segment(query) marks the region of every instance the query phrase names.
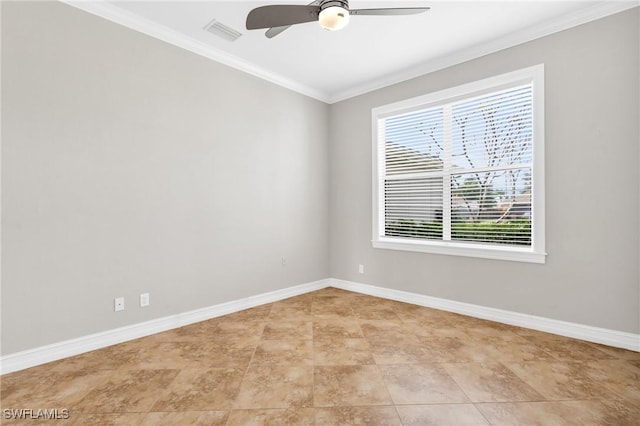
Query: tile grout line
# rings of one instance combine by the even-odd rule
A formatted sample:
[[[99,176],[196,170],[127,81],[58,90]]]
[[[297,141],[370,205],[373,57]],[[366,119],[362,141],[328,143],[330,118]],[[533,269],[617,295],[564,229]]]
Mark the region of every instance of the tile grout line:
[[[357,360],[355,366],[373,365],[375,368],[374,370],[381,378],[391,404],[366,404],[365,402],[379,400],[380,398],[357,400],[357,402],[364,401],[364,404],[343,406],[349,408],[349,407],[358,408],[358,410],[353,413],[371,410],[371,415],[376,413],[376,407],[388,407],[382,411],[391,416],[391,410],[389,408],[393,406],[397,417],[402,424],[402,417],[401,417],[399,408],[420,405],[432,407],[451,405],[453,406],[472,405],[479,415],[477,420],[491,422],[490,419],[495,418],[496,413],[487,411],[486,415],[480,408],[486,406],[488,411],[490,405],[497,405],[504,408],[510,404],[516,408],[513,409],[524,410],[529,405],[536,408],[537,404],[561,404],[558,407],[572,407],[572,410],[581,406],[579,403],[583,403],[582,406],[597,410],[598,413],[612,407],[626,407],[632,410],[639,410],[638,402],[640,401],[634,392],[635,388],[628,388],[633,385],[631,380],[639,374],[640,364],[635,358],[629,358],[629,352],[600,351],[607,355],[607,358],[598,358],[599,355],[595,351],[592,353],[589,347],[598,349],[598,345],[589,345],[589,347],[575,343],[571,340],[564,342],[564,339],[557,339],[560,340],[552,346],[548,346],[548,351],[551,353],[552,359],[529,359],[532,355],[538,357],[540,356],[539,352],[531,353],[516,345],[512,347],[507,345],[505,354],[506,356],[496,357],[485,359],[496,351],[482,351],[492,344],[493,340],[486,340],[482,338],[484,336],[493,337],[492,333],[501,336],[500,330],[491,329],[483,326],[491,324],[478,323],[478,325],[456,324],[455,328],[460,328],[470,327],[477,331],[475,335],[478,339],[474,339],[474,341],[463,340],[463,334],[460,334],[460,339],[457,337],[454,339],[459,340],[469,347],[460,352],[452,352],[450,355],[455,357],[449,362],[417,362],[419,360],[426,360],[436,357],[438,360],[443,357],[439,355],[442,348],[438,341],[430,342],[428,338],[420,339],[420,346],[414,348],[413,342],[405,348],[406,356],[403,358],[411,362],[397,364],[407,366],[410,369],[411,365],[430,364],[434,366],[442,366],[451,365],[458,376],[457,368],[461,371],[475,372],[470,378],[465,378],[464,374],[461,376],[466,386],[471,386],[470,390],[474,393],[474,386],[480,386],[485,379],[492,379],[485,377],[487,375],[474,368],[475,364],[494,364],[513,374],[515,378],[525,384],[543,399],[533,398],[528,397],[527,392],[520,394],[520,400],[509,400],[514,397],[518,398],[519,396],[510,392],[509,389],[519,390],[519,387],[513,388],[514,385],[509,381],[501,385],[503,387],[492,391],[493,387],[491,387],[476,396],[482,395],[482,401],[472,401],[467,392],[445,368],[443,371],[452,382],[454,383],[469,402],[455,402],[455,403],[441,402],[441,403],[416,404],[418,403],[396,404],[390,391],[390,385],[396,382],[387,382],[382,372],[387,365],[392,366],[396,364],[380,364],[374,355],[370,339],[376,336],[382,337],[383,340],[389,340],[390,347],[393,348],[394,327],[400,327],[400,330],[404,329],[408,336],[423,336],[421,325],[427,325],[427,327],[437,328],[437,324],[432,324],[428,316],[425,316],[425,322],[417,321],[418,328],[413,328],[407,324],[405,315],[413,316],[412,311],[403,311],[402,306],[391,304],[388,307],[394,312],[396,319],[389,319],[390,326],[384,326],[383,321],[379,319],[380,325],[377,325],[373,320],[372,331],[375,331],[376,328],[385,331],[385,327],[390,327],[390,334],[387,335],[373,333],[371,336],[366,336],[363,331],[363,326],[370,323],[371,320],[362,319],[363,316],[367,318],[376,316],[376,306],[380,308],[386,308],[388,306],[376,305],[374,300],[371,302],[366,301],[369,299],[359,299],[345,295],[337,295],[336,303],[340,299],[347,302],[349,309],[333,310],[330,298],[327,298],[327,314],[339,315],[335,317],[333,316],[323,317],[321,308],[317,316],[313,315],[314,301],[319,302],[315,305],[322,308],[323,298],[316,294],[306,303],[311,303],[312,310],[309,319],[311,336],[311,370],[312,375],[311,385],[312,401],[309,408],[314,420],[317,418],[318,411],[326,409],[335,412],[331,415],[337,415],[337,411],[341,406],[339,405],[324,406],[316,406],[316,367],[320,367],[321,365],[316,365],[316,341],[320,336],[315,332],[314,323],[323,321],[335,321],[344,323],[350,315],[356,325],[360,337],[367,346],[367,352],[371,358],[370,360]],[[245,319],[238,319],[240,324],[231,324],[231,327],[225,327],[237,332],[241,326],[249,335],[257,337],[257,344],[254,338],[253,350],[250,357],[246,357],[249,353],[245,351],[242,359],[249,359],[242,374],[236,394],[231,397],[231,407],[229,409],[193,410],[190,409],[167,411],[151,411],[153,407],[163,396],[149,395],[156,398],[151,402],[149,409],[143,409],[139,411],[112,412],[100,412],[99,408],[90,411],[99,411],[95,413],[80,413],[79,419],[82,420],[82,417],[94,414],[98,416],[112,414],[120,415],[138,414],[146,417],[151,413],[175,413],[177,415],[186,415],[186,412],[225,411],[227,414],[225,424],[231,425],[231,416],[243,385],[247,378],[248,372],[252,365],[255,365],[257,350],[266,335],[268,323],[282,321],[284,322],[296,322],[295,320],[287,319],[297,315],[294,308],[293,312],[288,312],[283,319],[273,318],[273,322],[271,317],[275,309],[271,302],[270,307],[260,312],[260,316],[254,315],[250,318],[256,318],[263,325],[257,334],[252,329],[255,329],[253,326],[248,328],[242,324]],[[570,372],[579,365],[594,367],[589,372],[585,373],[585,379],[595,381],[596,386],[600,381],[603,385],[602,394],[594,391],[590,386],[581,398],[568,397],[568,398],[551,398],[545,395],[551,395],[545,385],[541,389],[545,391],[544,394],[537,389],[539,386],[535,387],[529,383],[533,377],[531,375],[543,371],[543,367],[551,364],[558,364],[560,369],[557,373],[554,366],[554,377],[552,378],[561,385],[559,396],[566,395],[571,396],[571,385],[561,382],[562,377],[571,378]],[[71,365],[63,366],[59,376],[54,383],[60,383],[61,391],[64,391],[65,380],[62,377],[65,377],[65,371],[74,365],[80,363],[81,367],[77,371],[85,372],[89,375],[92,370],[90,367],[94,361],[91,358],[76,360]],[[183,361],[182,364],[176,363],[172,357],[168,359],[170,367],[155,368],[159,370],[177,370],[176,376],[171,379],[171,383],[175,382],[183,370],[200,365],[187,362],[194,358],[180,356],[179,359]],[[73,397],[73,400],[83,400],[88,394],[97,389],[99,390],[101,386],[100,383],[108,379],[108,372],[101,379],[96,376],[97,381],[94,384],[92,380],[83,382],[90,386],[86,386],[85,394],[80,399]],[[286,408],[281,407],[250,407],[242,411],[256,412],[261,410],[291,410],[306,409],[307,407],[288,405]],[[289,330],[287,327],[281,329],[277,328],[272,331],[277,332],[285,331],[285,337],[279,340],[292,340],[286,336],[296,335],[299,330],[296,329]],[[528,337],[514,332],[515,337],[541,343],[546,349],[547,346],[544,339],[538,340],[533,336]],[[354,348],[345,348],[346,358],[339,358],[340,361],[351,362],[355,359],[349,356],[350,350],[358,350]],[[343,326],[342,329],[336,329],[334,334],[328,335],[330,338],[336,339],[338,337],[344,338],[342,334],[345,331]],[[479,359],[477,355],[467,360],[469,349],[479,350]],[[124,353],[116,356],[118,362],[130,363],[130,359],[121,357]],[[382,348],[384,357],[380,359],[382,361],[402,358],[386,357],[386,349]],[[448,338],[455,335],[444,329],[444,332],[437,334]],[[412,354],[414,350],[419,350],[419,347],[424,347],[425,349],[415,353],[420,356],[417,358]],[[620,383],[611,381],[618,376],[624,381]],[[131,365],[141,365],[141,361],[136,358]],[[579,359],[563,359],[575,354]],[[278,359],[271,357],[271,360],[276,363],[270,366],[278,365]],[[358,308],[360,302],[368,306],[363,307],[364,310]],[[621,369],[620,375],[616,375],[614,371],[617,368]],[[502,399],[507,398],[503,401],[501,400],[496,401],[486,400],[492,398]],[[297,322],[304,324],[308,322],[298,318]],[[113,355],[110,352],[102,352],[103,356]],[[527,365],[526,368],[516,368],[519,364]],[[137,351],[141,353],[145,351],[139,345]],[[404,382],[398,382],[400,386],[407,389]],[[219,368],[232,368],[227,366],[227,363]],[[16,379],[20,378],[19,372],[14,376]],[[623,412],[626,417],[629,415],[628,410]],[[354,364],[339,364],[336,365],[350,366]],[[225,337],[217,332],[217,337]],[[32,375],[35,380],[39,375]],[[526,358],[518,359],[520,357],[527,355]],[[115,379],[115,385],[118,385],[118,380]],[[402,350],[403,346],[396,344]],[[121,370],[126,371],[130,369],[125,368]],[[196,342],[201,342],[201,339],[197,339]],[[581,381],[573,387],[580,385]],[[602,380],[597,379],[602,375]],[[151,351],[155,346],[151,345]],[[449,359],[446,355],[443,359]],[[533,383],[539,383],[533,379]],[[496,384],[500,384],[501,381],[497,381]],[[567,371],[561,369],[566,367]],[[383,317],[385,312],[381,312]],[[101,371],[111,371],[111,370],[101,370]],[[233,359],[229,362],[234,363]],[[431,343],[433,351],[430,348]],[[175,368],[181,365],[181,368]],[[334,364],[326,364],[329,366]],[[432,400],[432,399],[424,399],[424,400]],[[224,420],[223,416],[220,420]],[[536,364],[541,364],[537,367]]]

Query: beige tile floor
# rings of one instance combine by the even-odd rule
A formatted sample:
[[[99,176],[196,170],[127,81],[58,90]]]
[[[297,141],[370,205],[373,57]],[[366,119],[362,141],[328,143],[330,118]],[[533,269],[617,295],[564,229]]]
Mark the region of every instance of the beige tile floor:
[[[69,408],[70,419],[49,422],[56,425],[365,425],[640,425],[640,353],[622,350],[393,301],[329,288],[7,375],[1,376],[1,408]],[[26,422],[2,419],[2,424],[22,424]],[[44,421],[32,421],[28,424],[48,424]]]

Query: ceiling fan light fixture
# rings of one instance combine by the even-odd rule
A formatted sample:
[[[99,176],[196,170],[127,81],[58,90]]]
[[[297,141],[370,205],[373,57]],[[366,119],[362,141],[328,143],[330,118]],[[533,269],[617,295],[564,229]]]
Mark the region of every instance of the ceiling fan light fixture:
[[[340,30],[348,25],[351,15],[376,16],[411,15],[422,13],[430,9],[429,7],[398,8],[350,9],[348,0],[313,0],[309,5],[270,5],[262,6],[252,9],[247,16],[246,27],[249,30],[269,28],[265,34],[269,39],[281,33],[292,25],[301,24],[314,21],[318,21],[321,27],[330,31]]]
[[[320,11],[319,16],[319,23],[321,27],[327,30],[332,31],[336,31],[341,29],[345,27],[349,22],[350,14],[348,10],[340,6],[332,6],[324,8]]]

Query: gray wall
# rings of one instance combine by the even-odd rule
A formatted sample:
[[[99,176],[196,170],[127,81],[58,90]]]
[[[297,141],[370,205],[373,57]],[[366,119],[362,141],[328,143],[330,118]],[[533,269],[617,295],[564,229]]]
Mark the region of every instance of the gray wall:
[[[303,96],[60,3],[2,2],[2,353],[5,354],[329,277],[328,252],[328,105]],[[126,296],[126,311],[113,313],[113,297]],[[151,307],[140,309],[137,298],[141,292],[151,292]],[[281,256],[288,258],[286,268],[281,266]]]
[[[637,9],[622,13],[332,105],[330,136],[331,273],[333,277],[427,295],[634,333],[640,332],[639,228],[639,39],[639,13]],[[371,242],[371,108],[540,63],[545,63],[546,177],[546,218],[547,262],[543,265],[373,249]],[[365,275],[358,274],[358,263],[365,264]]]
[[[2,355],[332,276],[338,278],[635,333],[640,332],[639,235],[639,42],[637,9],[329,106],[62,4],[2,2]],[[546,63],[547,264],[539,265],[371,249],[371,108],[538,63]],[[115,296],[126,296],[127,310],[114,314],[112,305]],[[137,295],[150,291],[152,303],[147,309],[137,308]],[[366,274],[357,274],[358,263],[366,264]]]

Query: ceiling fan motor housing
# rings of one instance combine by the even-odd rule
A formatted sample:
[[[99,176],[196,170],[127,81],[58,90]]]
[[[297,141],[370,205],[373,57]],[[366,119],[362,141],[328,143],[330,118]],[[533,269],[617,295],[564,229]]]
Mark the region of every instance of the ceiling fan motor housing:
[[[322,0],[320,4],[320,9],[321,11],[330,7],[339,7],[344,9],[349,12],[348,0]]]
[[[348,25],[351,15],[385,16],[394,15],[410,15],[426,12],[430,7],[400,8],[379,8],[350,10],[348,0],[316,0],[307,5],[272,5],[262,6],[252,9],[247,16],[246,26],[247,30],[269,28],[265,34],[269,39],[285,30],[292,25],[300,24],[314,21],[318,21],[321,27],[330,31],[337,31]]]
[[[320,8],[318,19],[320,26],[327,30],[332,31],[343,29],[348,24],[350,17],[348,6],[348,1],[344,0],[325,0],[320,3],[319,9]]]

